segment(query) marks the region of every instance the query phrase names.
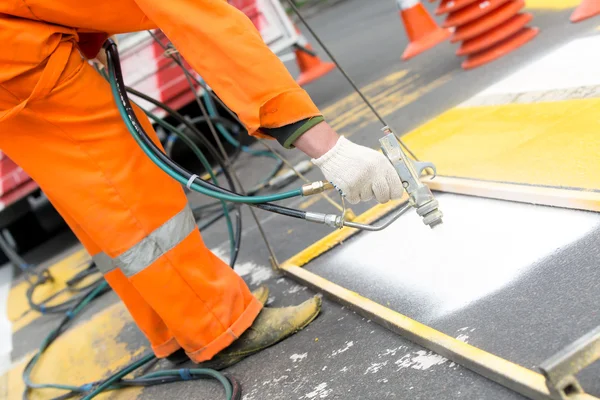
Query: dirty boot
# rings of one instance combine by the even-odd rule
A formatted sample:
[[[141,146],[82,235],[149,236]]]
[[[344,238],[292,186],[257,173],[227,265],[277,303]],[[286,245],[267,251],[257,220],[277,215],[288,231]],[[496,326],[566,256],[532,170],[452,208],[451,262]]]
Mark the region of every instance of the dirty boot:
[[[264,308],[255,320],[251,327],[246,330],[238,339],[210,360],[199,364],[199,367],[220,370],[228,367],[240,361],[244,358],[277,343],[282,340],[301,330],[316,318],[320,311],[321,305],[321,298],[316,296],[297,306],[277,308]]]
[[[176,365],[189,361],[190,361],[188,357],[183,349],[180,349],[165,358],[173,364]],[[268,286],[264,285],[256,289],[252,293],[257,300],[264,305],[265,305],[268,299],[269,294],[269,290]]]

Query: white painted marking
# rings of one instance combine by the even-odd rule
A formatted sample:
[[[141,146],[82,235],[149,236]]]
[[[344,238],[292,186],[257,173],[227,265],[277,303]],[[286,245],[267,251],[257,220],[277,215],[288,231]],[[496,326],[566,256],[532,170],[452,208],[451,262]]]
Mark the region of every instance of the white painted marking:
[[[537,262],[578,240],[600,225],[600,214],[594,213],[448,194],[439,194],[440,209],[444,212],[444,224],[433,231],[426,227],[415,212],[411,211],[382,232],[363,233],[352,240],[352,245],[342,246],[332,252],[328,264],[356,280],[361,288],[373,287],[380,293],[402,293],[403,298],[418,306],[410,309],[410,316],[426,323],[458,310],[502,289],[522,275],[536,267]]]
[[[0,266],[0,376],[10,369],[11,365],[11,353],[13,348],[12,343],[12,326],[7,314],[7,303],[11,285],[13,268],[11,264]]]
[[[294,363],[297,362],[304,360],[307,356],[309,354],[305,353],[301,353],[303,354],[294,354],[290,356],[290,358]]]
[[[504,79],[492,85],[480,93],[475,97],[482,97],[501,94],[511,94],[574,88],[600,85],[600,51],[596,51],[600,46],[600,34],[574,40],[564,45],[547,55],[525,66]]]

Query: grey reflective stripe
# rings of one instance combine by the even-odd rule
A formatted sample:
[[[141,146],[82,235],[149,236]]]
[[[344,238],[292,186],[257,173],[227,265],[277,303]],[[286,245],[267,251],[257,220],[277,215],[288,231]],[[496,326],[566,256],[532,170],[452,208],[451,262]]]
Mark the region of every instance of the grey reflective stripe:
[[[136,274],[152,264],[160,257],[173,248],[187,237],[196,227],[195,219],[190,208],[187,205],[183,210],[171,218],[150,234],[124,253],[113,259],[114,264],[119,267],[126,276],[130,277]]]
[[[92,259],[95,263],[100,272],[105,275],[106,274],[117,268],[110,257],[106,254],[104,253],[100,253],[92,257]]]

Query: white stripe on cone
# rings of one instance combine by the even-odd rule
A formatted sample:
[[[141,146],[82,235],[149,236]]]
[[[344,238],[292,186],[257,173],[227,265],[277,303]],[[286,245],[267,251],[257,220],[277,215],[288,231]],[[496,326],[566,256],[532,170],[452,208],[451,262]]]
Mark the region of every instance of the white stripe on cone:
[[[402,10],[406,10],[412,8],[416,6],[420,3],[419,0],[397,0],[396,2],[399,9]]]

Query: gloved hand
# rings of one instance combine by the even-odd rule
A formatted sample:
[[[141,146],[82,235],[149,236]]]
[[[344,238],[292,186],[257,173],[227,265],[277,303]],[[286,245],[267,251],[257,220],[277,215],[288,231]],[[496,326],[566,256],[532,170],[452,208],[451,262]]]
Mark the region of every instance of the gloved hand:
[[[358,145],[341,136],[333,147],[319,158],[312,160],[314,164],[320,168],[326,179],[337,187],[351,204],[356,204],[362,201],[368,201],[374,197],[379,203],[384,203],[392,199],[400,198],[403,193],[403,187],[400,179],[393,166],[384,155],[370,148]]]

